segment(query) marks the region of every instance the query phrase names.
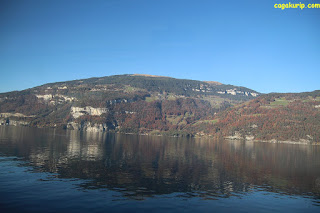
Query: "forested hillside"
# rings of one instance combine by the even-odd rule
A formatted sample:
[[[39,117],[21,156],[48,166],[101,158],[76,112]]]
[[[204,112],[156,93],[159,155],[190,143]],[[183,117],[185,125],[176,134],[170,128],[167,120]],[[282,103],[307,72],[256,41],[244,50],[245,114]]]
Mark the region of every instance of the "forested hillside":
[[[181,132],[186,127],[202,119],[211,118],[215,113],[228,107],[255,98],[259,93],[244,87],[223,84],[216,82],[206,82],[145,75],[119,75],[106,77],[85,79],[65,82],[52,83],[25,90],[0,94],[0,113],[2,125],[25,125],[41,127],[51,127],[92,131],[105,131],[109,130],[130,133],[149,133],[153,131],[169,134],[173,132]]]
[[[263,95],[255,99],[228,109],[215,116],[215,123],[208,123],[204,125],[197,125],[196,129],[201,130],[207,134],[227,136],[232,139],[250,139],[271,141],[284,141],[288,140],[292,141],[309,142],[320,142],[320,91],[313,91],[315,92],[310,92],[294,94],[271,94]]]
[[[0,125],[24,125],[40,127],[49,127],[90,131],[112,131],[128,133],[151,134],[178,136],[196,136],[209,135],[215,137],[228,137],[232,139],[263,140],[270,140],[279,141],[288,140],[312,142],[319,142],[320,100],[319,91],[309,93],[291,94],[271,94],[263,95],[248,88],[222,84],[218,82],[207,82],[146,75],[120,75],[106,77],[85,79],[47,84],[22,91],[17,91],[0,94]]]

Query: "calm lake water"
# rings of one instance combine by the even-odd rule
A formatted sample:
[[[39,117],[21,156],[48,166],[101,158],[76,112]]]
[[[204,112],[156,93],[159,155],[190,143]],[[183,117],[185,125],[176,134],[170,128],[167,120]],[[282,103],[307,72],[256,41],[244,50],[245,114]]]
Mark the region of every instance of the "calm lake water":
[[[320,212],[320,146],[277,144],[230,141],[216,141],[208,139],[196,139],[129,135],[56,130],[52,129],[39,129],[24,127],[0,126],[0,212],[223,212]]]

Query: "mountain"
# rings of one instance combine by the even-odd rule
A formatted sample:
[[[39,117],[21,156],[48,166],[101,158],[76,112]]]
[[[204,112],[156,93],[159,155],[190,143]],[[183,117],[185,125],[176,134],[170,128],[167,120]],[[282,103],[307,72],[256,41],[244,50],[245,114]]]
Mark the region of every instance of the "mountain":
[[[132,75],[128,74],[63,82],[51,83],[25,90],[5,93],[0,94],[0,114],[1,124],[37,126],[38,127],[55,127],[71,129],[81,129],[91,131],[102,131],[109,130],[134,133],[144,133],[152,131],[160,131],[165,132],[180,131],[202,119],[211,119],[215,113],[228,107],[254,98],[261,94],[248,88],[222,84],[218,82],[206,82],[191,80],[178,79],[167,77],[136,74]]]
[[[168,135],[175,136],[193,136],[210,135],[218,138],[225,137],[232,139],[240,139],[268,141],[272,140],[279,141],[290,140],[304,142],[320,142],[319,132],[320,96],[319,91],[309,93],[291,94],[261,94],[248,88],[224,84],[212,81],[201,81],[181,79],[159,76],[132,74],[127,74],[54,83],[47,84],[22,91],[17,91],[0,94],[0,125],[22,125],[40,127],[49,127],[90,131],[110,131],[130,133]]]

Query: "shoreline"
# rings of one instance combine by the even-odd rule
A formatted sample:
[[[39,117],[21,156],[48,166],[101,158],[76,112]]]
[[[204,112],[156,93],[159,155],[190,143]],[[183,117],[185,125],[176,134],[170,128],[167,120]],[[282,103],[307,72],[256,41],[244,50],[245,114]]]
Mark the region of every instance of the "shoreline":
[[[290,141],[292,140],[278,141],[273,139],[271,140],[253,140],[237,139],[231,139],[227,137],[223,138],[229,141],[242,141],[247,142],[262,143],[279,144],[285,144],[302,145],[320,145],[320,143],[319,142],[315,142],[299,141]]]
[[[289,140],[279,141],[274,139],[268,140],[258,140],[250,138],[251,139],[245,139],[241,137],[233,136],[221,136],[221,140],[222,139],[230,141],[240,141],[249,142],[262,143],[283,144],[305,145],[320,145],[320,142],[311,142],[305,139],[300,139],[299,141],[295,141]],[[91,131],[80,129],[82,130],[76,129],[67,129],[69,128],[63,130],[68,130],[84,132],[105,133],[117,133],[129,135],[133,135],[152,136],[158,136],[173,137],[177,137],[186,138],[184,137],[193,138],[198,138],[196,139],[203,138],[214,138],[214,136],[212,135],[200,134],[191,135],[193,134],[187,135],[189,136],[183,135],[173,135],[162,133],[164,134],[152,134],[144,132],[145,133],[140,133],[124,132],[112,130],[96,131]],[[41,128],[55,129],[59,129],[55,127],[43,127],[15,124],[17,125],[0,125],[1,126],[14,126],[27,127],[43,129]]]

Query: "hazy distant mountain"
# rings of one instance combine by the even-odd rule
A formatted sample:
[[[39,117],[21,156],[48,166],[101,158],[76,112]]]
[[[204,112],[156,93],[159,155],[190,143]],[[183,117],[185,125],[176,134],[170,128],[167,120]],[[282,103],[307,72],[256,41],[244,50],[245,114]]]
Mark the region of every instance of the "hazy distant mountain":
[[[212,81],[201,81],[178,79],[167,77],[135,74],[133,75],[121,75],[97,78],[93,78],[47,84],[22,91],[18,91],[0,94],[0,124],[5,125],[24,125],[42,127],[49,127],[84,130],[89,131],[117,131],[131,133],[165,134],[170,135],[203,135],[224,136],[241,134],[260,139],[255,131],[242,133],[241,126],[237,119],[241,120],[243,111],[248,114],[246,110],[250,110],[255,100],[265,100],[265,96],[258,97],[262,94],[244,87],[227,85]],[[270,101],[272,107],[261,105],[261,109],[277,112],[278,108],[274,106]],[[319,105],[317,98],[302,103],[314,103]],[[286,107],[297,103],[289,101]],[[227,121],[230,115],[235,119]],[[257,113],[253,110],[254,115],[258,118]],[[260,128],[259,124],[252,123]]]

